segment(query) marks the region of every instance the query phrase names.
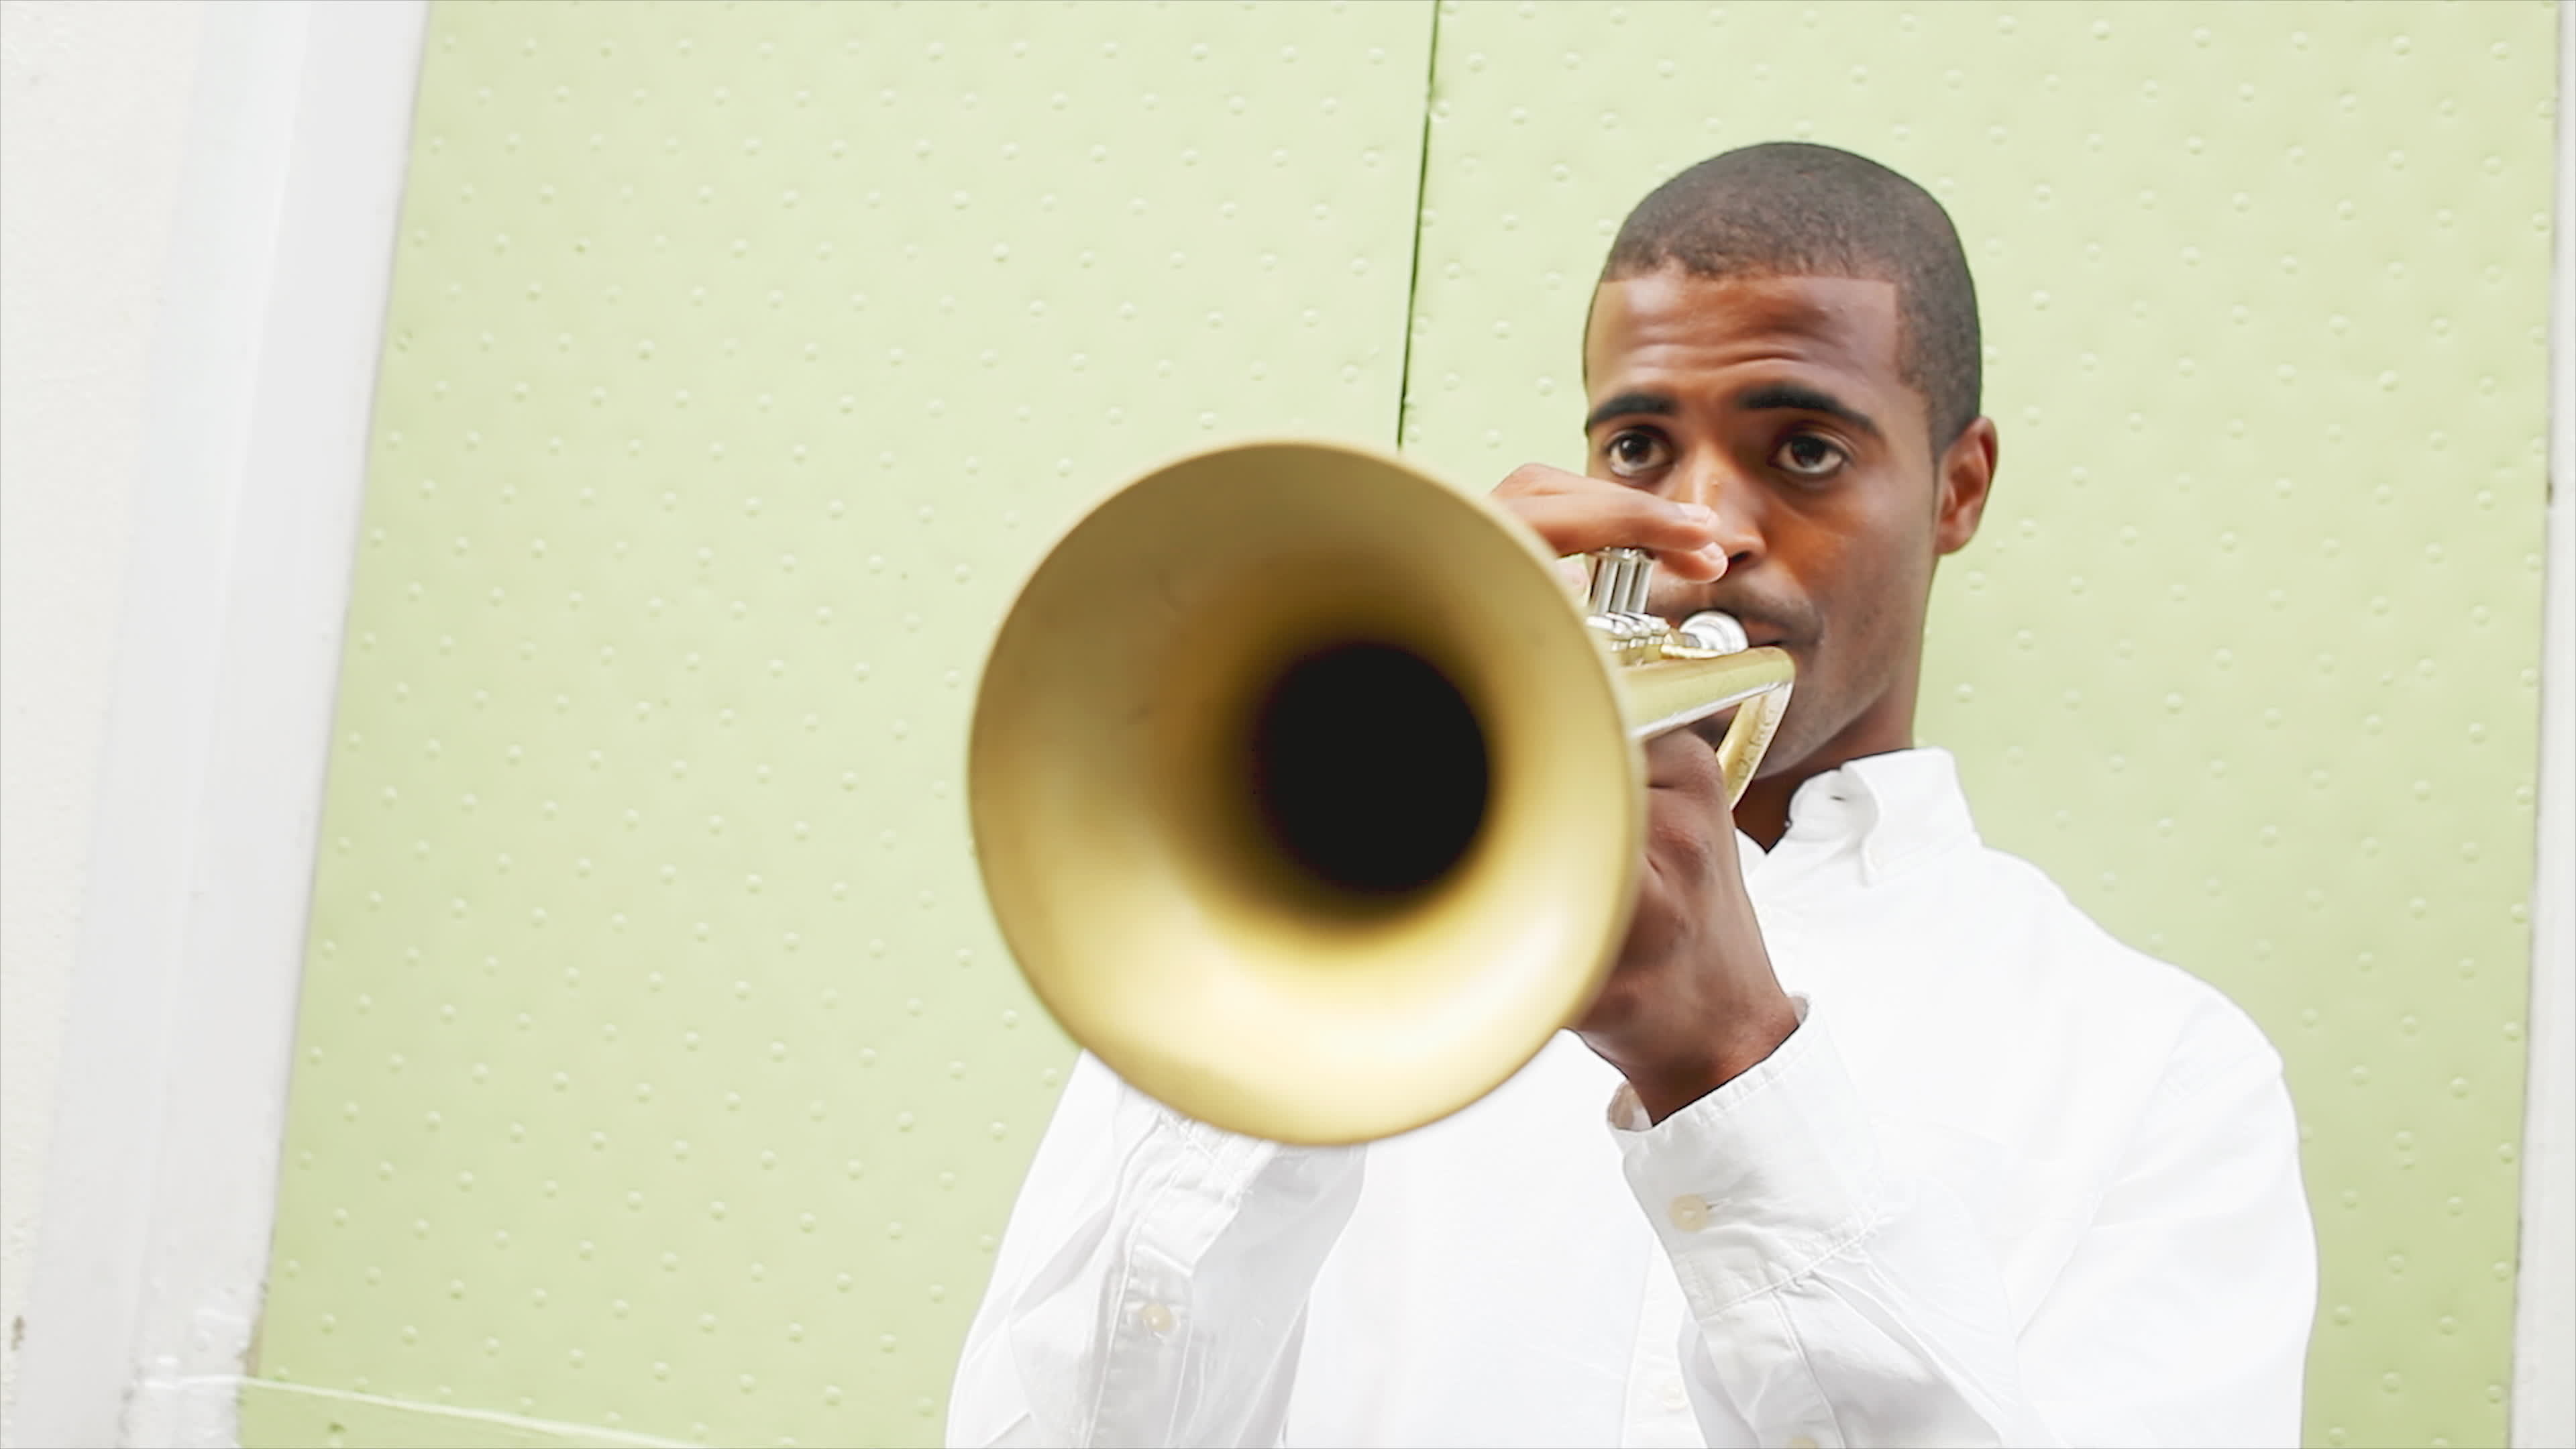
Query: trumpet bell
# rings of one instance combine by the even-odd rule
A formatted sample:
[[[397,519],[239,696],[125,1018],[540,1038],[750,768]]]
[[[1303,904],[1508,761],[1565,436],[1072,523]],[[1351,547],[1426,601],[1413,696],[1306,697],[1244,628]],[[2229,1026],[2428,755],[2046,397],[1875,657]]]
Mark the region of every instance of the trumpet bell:
[[[1224,448],[1171,463],[1114,495],[1074,527],[1024,586],[986,663],[970,739],[970,808],[978,859],[997,920],[1031,987],[1066,1030],[1136,1088],[1216,1126],[1287,1143],[1373,1141],[1434,1121],[1483,1096],[1522,1066],[1596,994],[1625,929],[1639,864],[1644,768],[1611,673],[1538,540],[1513,517],[1389,457],[1336,444],[1285,442]]]

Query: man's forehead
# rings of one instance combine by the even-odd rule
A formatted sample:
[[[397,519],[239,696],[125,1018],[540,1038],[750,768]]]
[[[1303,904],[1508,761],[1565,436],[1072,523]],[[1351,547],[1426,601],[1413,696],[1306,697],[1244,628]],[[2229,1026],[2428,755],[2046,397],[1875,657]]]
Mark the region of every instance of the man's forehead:
[[[1641,369],[1690,372],[1767,359],[1818,366],[1895,385],[1899,383],[1899,299],[1896,284],[1875,278],[1793,275],[1703,277],[1670,268],[1604,282],[1596,292],[1585,347],[1586,373],[1596,386],[1608,375]]]

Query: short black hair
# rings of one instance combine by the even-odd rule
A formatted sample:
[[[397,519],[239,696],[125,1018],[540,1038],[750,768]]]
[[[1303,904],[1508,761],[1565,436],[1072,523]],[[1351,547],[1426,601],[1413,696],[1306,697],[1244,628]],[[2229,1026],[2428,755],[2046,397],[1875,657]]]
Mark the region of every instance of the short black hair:
[[[1830,146],[1775,141],[1736,149],[1701,161],[1662,184],[1632,210],[1613,242],[1600,279],[1605,283],[1674,266],[1701,277],[1834,276],[1887,281],[1897,286],[1900,316],[1899,375],[1924,397],[1936,454],[1978,417],[1981,407],[1981,335],[1973,283],[1955,227],[1944,208],[1921,185],[1874,161]]]

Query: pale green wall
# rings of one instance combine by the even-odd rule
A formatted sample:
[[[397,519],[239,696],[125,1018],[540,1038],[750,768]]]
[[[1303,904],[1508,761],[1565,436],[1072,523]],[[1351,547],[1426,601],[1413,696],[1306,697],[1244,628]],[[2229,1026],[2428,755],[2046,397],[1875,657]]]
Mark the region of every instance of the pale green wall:
[[[433,14],[333,759],[273,1275],[246,1435],[252,1442],[560,1442],[565,1427],[728,1442],[932,1440],[955,1346],[1067,1048],[1018,988],[977,898],[959,796],[962,730],[981,649],[1018,575],[1079,506],[1162,452],[1280,429],[1385,441],[1399,413],[1418,184],[1425,188],[1406,435],[1418,455],[1477,488],[1523,459],[1573,457],[1580,411],[1573,334],[1610,226],[1655,179],[1713,149],[1775,135],[1851,145],[1921,177],[1954,209],[1982,284],[2005,469],[1986,535],[1943,576],[1925,733],[1960,752],[1989,838],[2042,862],[2113,929],[2218,981],[2259,1014],[2292,1063],[2327,1262],[2309,1422],[2319,1442],[2498,1442],[2507,1372],[2534,736],[2551,24],[2550,7],[1442,6],[1417,5],[509,7],[445,3]]]
[[[1979,282],[2002,470],[1981,538],[1941,574],[1921,733],[1957,751],[1986,837],[2041,864],[2118,935],[2213,979],[2256,1014],[2290,1062],[2325,1263],[2307,1431],[2319,1443],[2503,1442],[2515,1258],[2536,744],[2554,16],[2549,4],[2313,6],[1785,5],[1464,8],[1442,20],[1409,432],[1415,453],[1462,477],[1494,478],[1523,457],[1579,458],[1575,336],[1610,230],[1652,184],[1712,150],[1778,136],[1846,145],[1918,177],[1953,211]]]
[[[1068,1047],[1027,1000],[980,904],[961,802],[962,735],[983,645],[1034,552],[1107,484],[1184,445],[1253,429],[1391,437],[1397,403],[1431,15],[1421,8],[442,6],[433,11],[331,770],[261,1376],[282,1382],[718,1442],[933,1440],[955,1351]],[[312,1438],[339,1406],[254,1394],[256,1438]]]

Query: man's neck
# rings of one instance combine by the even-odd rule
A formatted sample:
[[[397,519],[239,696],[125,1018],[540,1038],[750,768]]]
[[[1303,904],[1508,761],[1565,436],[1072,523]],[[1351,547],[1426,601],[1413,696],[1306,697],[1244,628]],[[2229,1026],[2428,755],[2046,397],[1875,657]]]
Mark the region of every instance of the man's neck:
[[[1823,745],[1774,773],[1761,774],[1748,788],[1733,812],[1737,827],[1767,851],[1775,848],[1787,830],[1791,802],[1797,790],[1812,778],[1838,769],[1853,760],[1913,748],[1913,690],[1897,691],[1861,715]]]

